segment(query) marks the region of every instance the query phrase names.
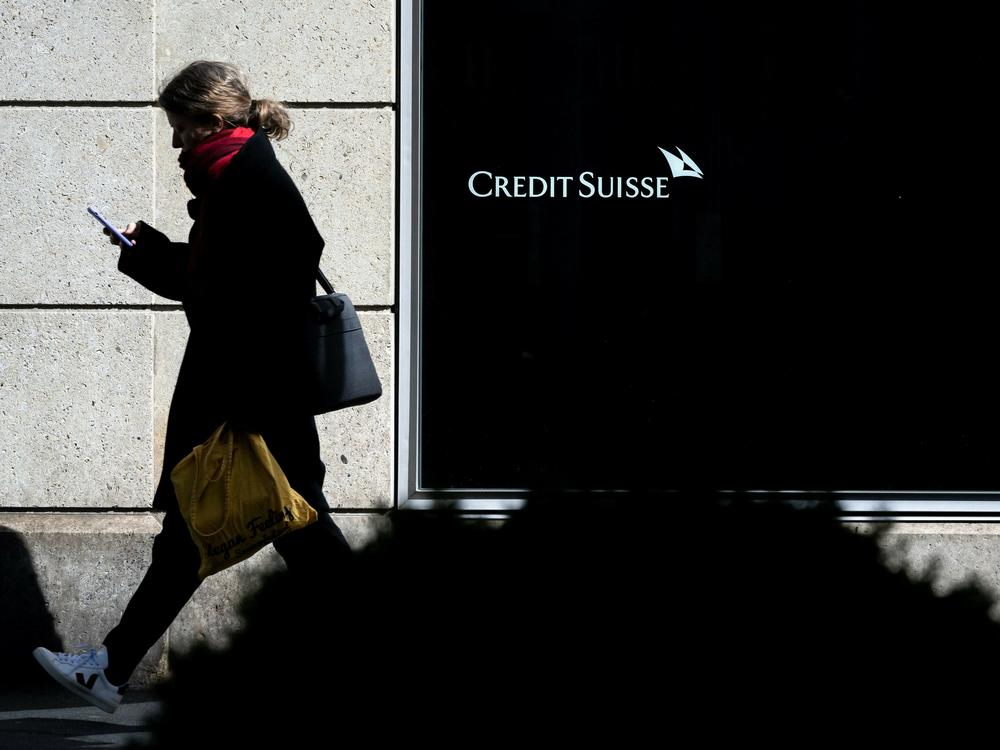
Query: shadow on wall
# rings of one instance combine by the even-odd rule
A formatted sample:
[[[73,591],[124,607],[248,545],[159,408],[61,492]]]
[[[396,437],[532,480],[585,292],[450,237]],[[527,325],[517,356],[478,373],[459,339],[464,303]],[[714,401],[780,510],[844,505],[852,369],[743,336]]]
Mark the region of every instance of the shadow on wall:
[[[437,744],[509,745],[525,739],[574,739],[628,746],[699,723],[706,736],[744,736],[767,710],[781,712],[783,728],[831,711],[834,705],[906,707],[932,696],[938,706],[959,694],[964,679],[999,667],[1000,627],[987,616],[992,599],[972,583],[941,598],[932,593],[929,579],[914,580],[881,565],[877,536],[860,536],[840,526],[829,510],[721,504],[713,497],[648,498],[637,492],[611,502],[582,492],[569,499],[538,494],[506,525],[491,528],[428,512],[393,511],[391,529],[356,554],[349,569],[319,571],[307,580],[282,571],[269,576],[258,593],[241,605],[247,624],[224,652],[200,648],[173,661],[173,677],[160,688],[165,711],[151,728],[158,747],[180,747],[197,721],[199,740],[208,745],[275,742],[287,746],[315,746],[317,732],[333,741],[433,741]]]
[[[4,650],[3,667],[0,671],[0,687],[21,687],[27,685],[42,685],[51,680],[39,667],[32,655],[33,648],[44,646],[56,650],[63,650],[63,644],[56,632],[53,617],[48,610],[38,582],[30,552],[21,535],[9,528],[0,525],[0,642]]]

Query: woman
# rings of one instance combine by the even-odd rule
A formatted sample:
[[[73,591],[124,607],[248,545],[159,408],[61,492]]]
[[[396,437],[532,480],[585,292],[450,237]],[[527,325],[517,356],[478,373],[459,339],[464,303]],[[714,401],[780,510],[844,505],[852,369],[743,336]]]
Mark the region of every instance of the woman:
[[[118,269],[160,296],[182,302],[191,329],[168,415],[162,474],[154,496],[153,509],[165,511],[163,528],[154,541],[151,565],[117,625],[98,647],[75,653],[53,653],[43,647],[35,650],[35,657],[57,681],[106,711],[116,710],[135,667],[168,627],[197,588],[200,556],[180,513],[170,476],[173,467],[227,419],[236,427],[258,431],[294,488],[318,511],[320,521],[273,542],[291,572],[310,573],[344,564],[352,557],[349,546],[333,520],[322,487],[325,472],[314,417],[295,397],[303,391],[293,363],[305,360],[305,322],[310,299],[316,294],[316,271],[324,243],[293,181],[277,160],[269,139],[286,137],[291,125],[286,108],[275,100],[251,100],[246,77],[235,65],[200,60],[187,66],[164,87],[158,98],[173,131],[172,147],[182,149],[178,160],[194,198],[187,203],[193,223],[186,243],[174,242],[141,220],[121,232],[135,244],[121,249]]]

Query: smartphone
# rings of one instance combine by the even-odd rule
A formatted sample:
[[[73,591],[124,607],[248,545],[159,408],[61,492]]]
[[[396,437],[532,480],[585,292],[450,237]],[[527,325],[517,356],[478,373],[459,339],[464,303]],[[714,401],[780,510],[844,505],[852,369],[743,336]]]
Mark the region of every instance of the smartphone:
[[[125,246],[130,248],[134,246],[134,242],[123,235],[113,226],[97,211],[92,207],[88,207],[88,212],[101,223],[110,230],[117,239]]]

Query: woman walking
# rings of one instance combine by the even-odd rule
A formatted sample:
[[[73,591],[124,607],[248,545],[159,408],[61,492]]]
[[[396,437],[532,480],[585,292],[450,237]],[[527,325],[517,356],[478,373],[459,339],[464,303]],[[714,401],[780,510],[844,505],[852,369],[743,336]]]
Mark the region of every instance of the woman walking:
[[[199,586],[200,554],[180,512],[169,472],[226,419],[235,427],[259,432],[291,484],[319,514],[319,521],[273,542],[293,575],[342,568],[351,558],[351,550],[332,518],[322,488],[325,471],[314,417],[299,399],[303,390],[295,363],[305,361],[307,315],[315,289],[316,271],[324,243],[295,184],[275,156],[270,140],[286,138],[291,125],[286,108],[277,101],[251,99],[246,75],[229,63],[197,61],[184,68],[162,89],[157,102],[165,110],[186,184],[195,197],[187,203],[193,223],[186,243],[174,242],[145,222],[132,223],[121,232],[135,244],[121,249],[118,269],[158,295],[182,302],[190,331],[168,416],[162,473],[153,500],[153,509],[165,511],[162,530],[154,540],[151,564],[116,627],[104,638],[102,646],[73,653],[54,653],[44,648],[35,649],[35,658],[58,682],[110,713],[120,704],[131,674]]]

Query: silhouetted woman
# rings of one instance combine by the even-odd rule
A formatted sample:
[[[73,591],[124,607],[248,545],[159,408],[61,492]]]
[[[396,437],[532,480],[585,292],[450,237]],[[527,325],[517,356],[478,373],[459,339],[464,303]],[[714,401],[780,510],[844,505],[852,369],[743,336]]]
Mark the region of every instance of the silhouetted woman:
[[[172,78],[157,98],[169,121],[186,183],[195,197],[187,203],[193,223],[187,242],[174,242],[141,220],[122,230],[135,246],[121,248],[118,269],[158,295],[181,302],[191,328],[168,416],[162,473],[153,500],[154,509],[165,511],[162,530],[154,540],[151,565],[116,627],[104,639],[102,646],[74,653],[53,653],[41,647],[33,652],[46,671],[65,686],[109,713],[117,708],[133,671],[151,646],[157,642],[199,585],[200,554],[180,513],[170,474],[176,464],[227,419],[234,427],[259,431],[290,483],[319,513],[319,521],[273,542],[291,572],[313,573],[340,568],[351,556],[350,548],[332,518],[322,488],[325,473],[314,416],[297,399],[303,391],[292,363],[303,361],[305,313],[316,291],[315,276],[324,243],[295,184],[275,156],[269,138],[286,138],[291,125],[287,109],[278,101],[251,99],[247,78],[236,66],[220,62],[196,61]]]

